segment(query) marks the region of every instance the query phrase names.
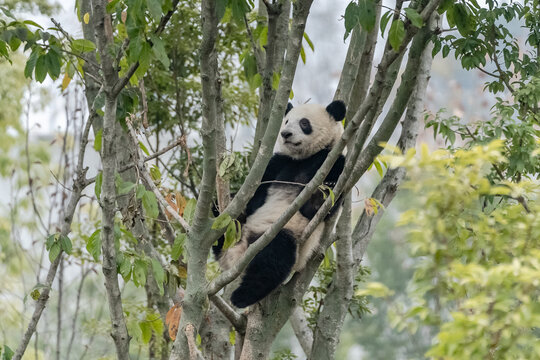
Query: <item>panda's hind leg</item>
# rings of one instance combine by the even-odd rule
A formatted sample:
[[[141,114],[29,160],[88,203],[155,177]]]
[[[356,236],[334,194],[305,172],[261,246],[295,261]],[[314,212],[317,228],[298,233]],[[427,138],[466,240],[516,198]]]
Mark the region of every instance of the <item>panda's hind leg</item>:
[[[296,260],[296,242],[294,236],[289,230],[283,229],[277,235],[264,249],[257,254],[247,267],[239,287],[231,294],[231,301],[235,307],[243,308],[251,305],[261,300],[269,294],[283,282],[289,274]]]

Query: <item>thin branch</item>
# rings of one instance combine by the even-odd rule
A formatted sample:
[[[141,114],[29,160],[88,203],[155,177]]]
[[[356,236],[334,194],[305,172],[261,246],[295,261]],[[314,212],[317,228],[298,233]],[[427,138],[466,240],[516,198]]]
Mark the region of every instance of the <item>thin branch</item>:
[[[165,212],[169,214],[189,233],[190,227],[186,220],[181,217],[176,210],[171,207],[171,206],[163,196],[155,184],[147,170],[144,165],[145,160],[140,160],[140,157],[136,154],[138,159],[135,163],[144,182],[147,188],[153,191],[159,202],[163,208]],[[139,151],[137,135],[130,121],[125,121],[128,128],[130,137],[137,150]]]
[[[243,334],[245,331],[247,320],[245,315],[240,314],[235,311],[233,307],[226,302],[222,297],[216,294],[209,297],[214,304],[231,323],[235,328],[239,332]]]
[[[196,340],[196,335],[195,328],[192,324],[188,324],[185,328],[185,330],[184,330],[188,343],[190,360],[195,360],[200,359],[204,360],[204,358],[200,352],[197,347]]]
[[[70,194],[70,198],[64,216],[60,234],[64,236],[68,235],[71,229],[72,220],[83,190],[86,185],[85,178],[87,170],[82,167],[85,152],[88,141],[88,137],[93,117],[90,113],[81,137],[76,171],[76,177],[72,187],[73,191]],[[48,300],[51,287],[57,272],[58,266],[64,254],[61,252],[51,265],[48,271],[46,279],[41,294],[36,302],[35,309],[27,329],[13,357],[14,360],[20,360],[24,353],[40,319]]]

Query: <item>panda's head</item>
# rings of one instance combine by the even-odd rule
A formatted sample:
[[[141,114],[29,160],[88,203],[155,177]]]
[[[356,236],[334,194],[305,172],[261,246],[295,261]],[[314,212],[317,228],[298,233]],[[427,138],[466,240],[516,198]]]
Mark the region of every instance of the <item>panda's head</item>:
[[[275,148],[275,152],[283,155],[287,155],[295,159],[305,159],[325,148],[332,148],[341,136],[343,132],[342,120],[344,119],[346,111],[345,105],[342,101],[336,100],[325,107],[317,104],[303,104],[294,108],[289,102],[283,121]]]

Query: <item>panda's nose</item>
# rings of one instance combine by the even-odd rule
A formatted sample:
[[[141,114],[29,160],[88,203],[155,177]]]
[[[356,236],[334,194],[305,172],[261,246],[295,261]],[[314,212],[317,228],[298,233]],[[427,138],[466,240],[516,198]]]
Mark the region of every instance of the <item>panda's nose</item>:
[[[285,130],[281,132],[281,136],[285,139],[289,138],[292,134],[290,131],[285,131]]]

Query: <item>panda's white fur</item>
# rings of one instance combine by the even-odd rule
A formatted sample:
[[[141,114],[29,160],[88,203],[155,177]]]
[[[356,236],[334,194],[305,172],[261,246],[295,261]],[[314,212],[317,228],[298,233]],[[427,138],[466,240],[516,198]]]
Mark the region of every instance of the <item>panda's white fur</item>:
[[[220,265],[225,269],[230,268],[243,254],[249,245],[272,226],[294,200],[303,188],[303,184],[307,184],[325,160],[328,153],[342,135],[343,129],[341,121],[345,114],[345,105],[340,101],[335,101],[326,107],[315,104],[305,104],[293,108],[290,104],[281,126],[279,136],[274,149],[274,155],[267,168],[261,185],[248,205],[246,211],[247,216],[242,228],[242,239],[220,257]],[[293,271],[301,271],[318,248],[324,226],[324,222],[319,225],[310,237],[303,243],[299,243],[303,231],[322,203],[322,195],[318,191],[288,222],[270,244],[257,255],[247,267],[240,286],[232,295],[231,299],[234,305],[240,307],[248,306],[260,300],[275,288]],[[341,155],[325,181],[333,185],[341,173],[345,159]]]

